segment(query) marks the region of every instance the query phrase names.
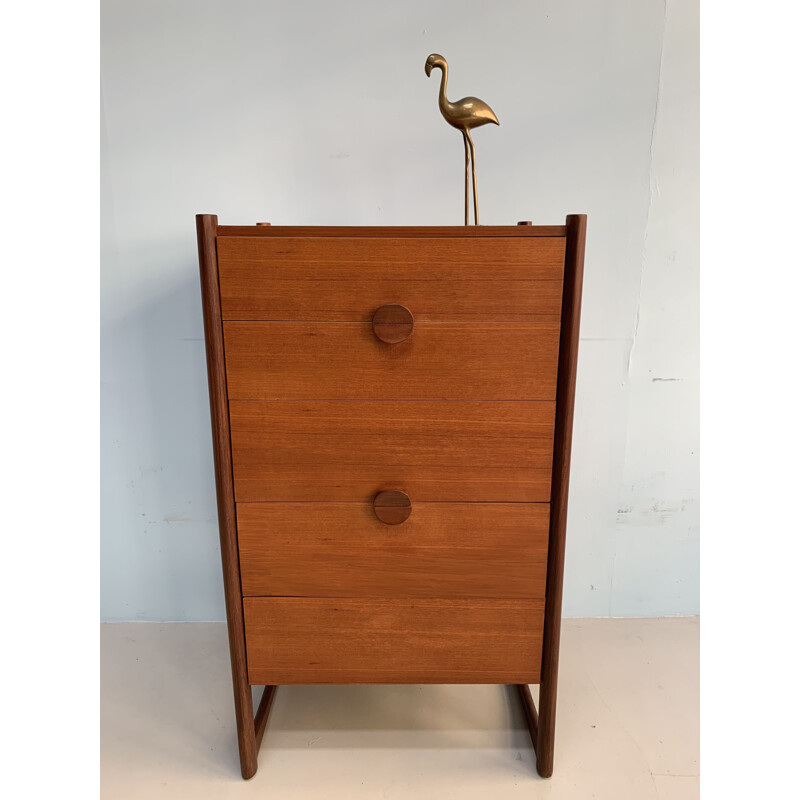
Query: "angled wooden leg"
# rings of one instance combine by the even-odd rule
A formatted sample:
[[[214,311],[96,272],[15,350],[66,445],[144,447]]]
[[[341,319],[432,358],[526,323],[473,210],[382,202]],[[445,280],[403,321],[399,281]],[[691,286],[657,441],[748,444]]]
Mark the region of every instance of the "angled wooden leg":
[[[209,387],[221,552],[233,685],[235,711],[242,776],[247,779],[256,773],[257,763],[251,689],[248,680],[244,640],[243,612],[237,543],[235,502],[233,492],[227,388],[225,373],[216,241],[218,221],[215,215],[196,215]]]
[[[586,226],[586,215],[569,215],[566,220],[567,234],[562,304],[561,339],[559,359],[554,446],[554,459],[551,486],[551,510],[542,658],[539,699],[539,713],[537,739],[537,770],[542,777],[551,777],[554,765],[554,747],[565,547],[571,450],[577,363]]]
[[[541,777],[551,777],[553,772],[554,740],[554,726],[550,725],[546,727],[540,724],[540,719],[528,684],[516,685],[526,719],[536,759],[537,771]],[[540,699],[546,692],[546,688],[540,684]]]
[[[536,753],[538,744],[538,715],[528,684],[516,685],[522,704],[531,737],[534,752]]]
[[[276,687],[266,686],[255,719],[253,714],[251,689],[246,662],[243,608],[237,537],[235,500],[233,493],[233,480],[227,388],[225,371],[216,241],[218,221],[215,215],[196,215],[209,386],[221,551],[236,722],[242,777],[248,780],[257,772],[257,757]]]
[[[541,777],[548,778],[552,776],[554,768],[554,763],[556,688],[556,677],[555,673],[546,684],[544,676],[540,685],[540,713],[537,726],[537,736],[535,749],[537,758],[537,772]]]
[[[586,224],[586,215],[569,215],[566,220],[567,236],[562,304],[561,339],[559,358],[553,464],[551,487],[551,505],[545,609],[538,715],[527,686],[520,686],[520,693],[534,744],[538,773],[543,777],[552,777],[554,766],[554,746],[565,549],[566,522],[575,391]]]
[[[243,779],[248,779],[254,776],[257,770],[257,751],[255,741],[255,730],[252,720],[252,706],[249,714],[239,712],[239,704],[235,703],[237,712],[236,717],[241,772]],[[238,693],[234,684],[235,698]]]
[[[258,766],[258,752],[262,742],[277,686],[269,685],[265,687],[253,721],[249,724],[237,718],[237,729],[238,735],[242,777],[249,780],[256,774]]]
[[[267,685],[264,690],[254,718],[252,714],[252,703],[250,721],[242,720],[237,715],[237,727],[242,775],[244,779],[250,779],[256,774],[258,766],[258,753],[262,742],[277,686]]]
[[[269,685],[264,687],[264,691],[258,708],[255,717],[254,725],[255,731],[255,745],[256,755],[260,748],[269,715],[277,688],[275,685]]]

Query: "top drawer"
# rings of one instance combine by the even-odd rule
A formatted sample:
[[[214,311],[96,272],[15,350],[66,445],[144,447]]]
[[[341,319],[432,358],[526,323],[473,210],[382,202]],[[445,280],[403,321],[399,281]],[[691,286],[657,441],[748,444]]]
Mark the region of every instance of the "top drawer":
[[[401,304],[411,309],[417,321],[559,322],[566,238],[545,236],[406,238],[364,237],[219,236],[217,242],[222,316],[224,320],[343,321],[368,322],[377,308],[387,304]]]

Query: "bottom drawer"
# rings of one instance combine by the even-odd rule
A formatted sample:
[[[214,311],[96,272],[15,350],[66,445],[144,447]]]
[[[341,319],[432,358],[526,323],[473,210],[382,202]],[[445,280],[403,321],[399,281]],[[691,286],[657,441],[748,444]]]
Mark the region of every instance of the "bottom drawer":
[[[372,599],[245,597],[244,602],[246,646],[249,678],[251,685],[284,684],[442,683],[539,683],[544,609],[543,600],[493,600],[471,599],[400,600]]]

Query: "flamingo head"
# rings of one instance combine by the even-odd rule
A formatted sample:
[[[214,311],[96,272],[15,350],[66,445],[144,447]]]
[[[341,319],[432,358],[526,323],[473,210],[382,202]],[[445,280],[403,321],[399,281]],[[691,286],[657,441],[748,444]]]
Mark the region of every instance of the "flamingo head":
[[[425,65],[425,71],[427,76],[430,77],[432,70],[437,67],[443,70],[447,67],[447,61],[443,56],[436,53],[432,53],[427,57]]]

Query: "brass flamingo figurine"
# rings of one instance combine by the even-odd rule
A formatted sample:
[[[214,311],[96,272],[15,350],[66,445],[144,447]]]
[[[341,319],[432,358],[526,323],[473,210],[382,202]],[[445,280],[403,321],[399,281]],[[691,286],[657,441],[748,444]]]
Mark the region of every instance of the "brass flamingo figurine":
[[[475,225],[479,225],[474,144],[470,134],[471,129],[490,123],[499,124],[497,117],[489,106],[482,100],[469,96],[454,102],[447,101],[446,92],[448,73],[448,63],[441,54],[432,53],[427,58],[425,65],[426,76],[430,77],[432,70],[438,67],[442,72],[438,101],[440,110],[446,121],[452,126],[461,130],[464,141],[465,153],[465,225],[469,225],[469,181],[470,161],[472,169],[472,183]]]

